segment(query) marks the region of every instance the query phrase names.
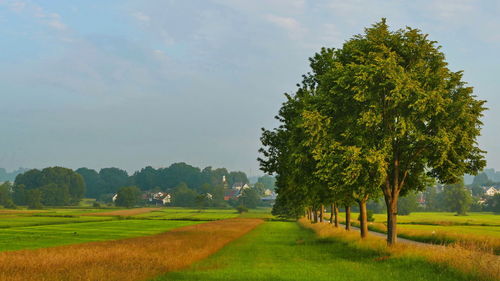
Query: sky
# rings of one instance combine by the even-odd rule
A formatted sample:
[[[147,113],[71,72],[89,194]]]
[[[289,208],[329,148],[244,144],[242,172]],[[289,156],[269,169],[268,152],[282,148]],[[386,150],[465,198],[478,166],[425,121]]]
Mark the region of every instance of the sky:
[[[243,171],[250,175],[260,174],[257,160],[261,127],[272,128],[276,126],[274,118],[284,98],[283,93],[294,91],[303,74],[308,71],[308,58],[323,47],[341,47],[343,42],[384,17],[393,30],[408,26],[420,29],[440,44],[452,71],[464,70],[464,80],[474,87],[477,97],[488,101],[482,134],[479,140],[480,147],[487,151],[488,166],[500,170],[500,131],[498,127],[500,100],[500,54],[500,1],[444,0],[401,1],[293,0],[135,0],[84,1],[48,0],[44,1],[0,0],[0,112],[3,117],[0,123],[0,166],[11,170],[18,167],[39,168],[57,165],[71,168],[86,167],[97,169],[114,166],[132,172],[145,166],[165,167],[175,162],[185,162],[200,167],[211,166]]]

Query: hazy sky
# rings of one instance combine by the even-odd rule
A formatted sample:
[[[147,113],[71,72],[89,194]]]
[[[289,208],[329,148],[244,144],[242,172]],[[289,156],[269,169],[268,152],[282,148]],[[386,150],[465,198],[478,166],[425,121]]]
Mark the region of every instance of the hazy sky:
[[[479,98],[489,100],[480,146],[487,151],[488,166],[500,169],[499,113],[500,65],[500,1],[433,0],[423,1],[382,1],[220,0],[170,0],[104,1],[74,0],[18,1],[0,0],[0,110],[3,121],[0,125],[0,167],[11,169],[21,166],[38,168],[55,165],[77,168],[83,166],[94,168],[117,166],[132,171],[148,165],[158,167],[181,161],[202,167],[209,165],[259,174],[257,162],[260,128],[275,126],[273,118],[283,100],[283,93],[293,91],[302,74],[308,71],[308,58],[323,46],[340,47],[343,42],[385,16],[393,29],[409,26],[419,28],[442,45],[452,70],[464,69],[466,78]]]

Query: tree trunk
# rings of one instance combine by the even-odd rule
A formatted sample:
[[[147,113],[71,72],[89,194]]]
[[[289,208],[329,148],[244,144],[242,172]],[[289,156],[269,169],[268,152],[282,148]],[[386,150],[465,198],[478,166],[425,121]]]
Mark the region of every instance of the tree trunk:
[[[324,221],[324,205],[320,205],[320,208],[319,217],[320,215],[319,220],[322,224]]]
[[[392,245],[396,244],[397,240],[397,202],[398,198],[397,197],[393,198],[386,198],[387,214],[387,244]]]
[[[332,202],[331,206],[331,210],[330,223],[331,224],[333,225],[334,223],[334,205]]]
[[[316,209],[313,209],[313,213],[314,221],[312,222],[317,223],[318,221],[318,213]]]
[[[338,207],[336,203],[334,203],[334,224],[337,229],[339,226],[338,211],[339,213]]]
[[[360,215],[360,232],[361,238],[366,238],[368,233],[368,223],[367,218],[366,199],[362,199],[357,203],[359,203]]]
[[[345,206],[346,220],[345,225],[345,229],[349,231],[351,230],[351,211],[350,206]]]
[[[309,208],[308,207],[306,211],[307,213],[307,218],[310,222],[312,219],[311,209]]]

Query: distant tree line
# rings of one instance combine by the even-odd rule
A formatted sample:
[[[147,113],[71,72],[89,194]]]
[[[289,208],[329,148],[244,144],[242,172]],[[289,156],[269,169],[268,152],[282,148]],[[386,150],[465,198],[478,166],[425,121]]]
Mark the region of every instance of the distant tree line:
[[[76,205],[83,198],[94,198],[103,203],[111,203],[113,195],[117,194],[116,205],[127,207],[148,203],[141,196],[148,193],[167,192],[172,196],[171,205],[189,207],[222,207],[242,205],[253,208],[260,204],[260,198],[266,189],[274,190],[274,178],[267,175],[259,178],[255,187],[244,191],[237,200],[233,199],[227,202],[224,199],[225,191],[235,184],[242,185],[249,183],[247,175],[240,171],[229,171],[224,168],[217,168],[207,167],[203,169],[183,163],[175,163],[166,168],[155,168],[148,166],[130,175],[124,170],[114,167],[101,169],[97,171],[89,168],[80,168],[75,171],[61,167],[50,167],[42,170],[32,169],[18,175],[13,183],[7,182],[0,185],[0,205],[10,209],[18,205],[25,205],[31,208],[41,208],[45,206],[57,206]]]
[[[126,171],[118,168],[104,168],[99,171],[87,168],[80,168],[75,171],[83,177],[87,187],[86,197],[99,199],[103,201],[109,200],[112,195],[116,193],[120,187],[129,186],[135,186],[142,191],[167,191],[178,190],[182,194],[185,187],[197,193],[220,193],[222,187],[222,180],[225,175],[227,183],[230,187],[235,183],[240,183],[244,184],[249,182],[246,173],[239,171],[233,171],[229,172],[226,168],[219,168],[215,169],[208,167],[202,169],[180,162],[182,163],[175,163],[166,168],[160,168],[156,169],[150,166],[145,167],[129,176]]]

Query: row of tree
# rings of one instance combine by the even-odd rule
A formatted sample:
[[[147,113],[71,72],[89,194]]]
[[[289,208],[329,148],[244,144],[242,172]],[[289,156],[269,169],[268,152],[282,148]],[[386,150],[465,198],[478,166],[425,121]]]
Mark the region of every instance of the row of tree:
[[[442,183],[458,183],[465,173],[475,174],[485,166],[484,152],[477,147],[477,138],[480,133],[482,113],[485,109],[483,101],[477,100],[468,86],[462,80],[462,72],[449,71],[444,55],[434,41],[429,40],[427,35],[416,29],[408,28],[391,32],[384,19],[346,42],[341,49],[324,48],[310,59],[311,72],[307,73],[295,93],[287,95],[277,117],[280,126],[272,130],[264,130],[261,139],[263,146],[259,160],[263,171],[277,174],[277,187],[278,197],[273,212],[280,215],[296,217],[304,215],[316,221],[322,220],[324,205],[331,205],[335,224],[339,206],[344,206],[349,227],[350,206],[356,203],[359,207],[361,236],[367,237],[367,218],[366,205],[369,200],[383,196],[387,211],[387,242],[394,245],[397,235],[396,227],[399,197],[412,191],[422,190],[436,180]]]

